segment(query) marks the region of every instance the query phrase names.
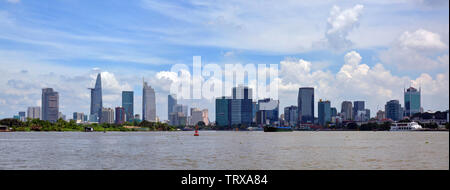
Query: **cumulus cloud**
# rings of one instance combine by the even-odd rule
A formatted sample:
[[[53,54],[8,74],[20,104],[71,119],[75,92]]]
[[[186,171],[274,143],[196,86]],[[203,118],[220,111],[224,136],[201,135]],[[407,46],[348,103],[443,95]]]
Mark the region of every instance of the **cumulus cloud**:
[[[364,6],[358,4],[351,8],[343,10],[339,7],[335,6],[331,9],[330,14],[327,20],[327,30],[325,34],[326,40],[328,46],[335,50],[344,50],[352,46],[352,42],[348,38],[349,33],[356,27],[359,25],[360,16],[361,16]]]
[[[380,58],[384,63],[394,65],[400,69],[411,70],[415,70],[419,69],[424,70],[430,70],[442,68],[448,68],[448,45],[441,41],[440,35],[424,29],[419,29],[413,32],[406,31],[399,36],[399,37],[388,50],[384,51],[380,54]]]
[[[280,83],[279,93],[282,100],[280,106],[295,105],[299,86],[302,87],[310,86],[315,88],[315,95],[317,99],[326,99],[331,100],[333,106],[340,108],[340,103],[345,100],[362,100],[366,101],[366,106],[374,112],[382,108],[387,101],[393,99],[399,100],[403,103],[402,94],[403,88],[410,84],[416,87],[422,87],[422,92],[423,107],[426,109],[433,107],[439,109],[444,109],[448,108],[449,89],[448,85],[449,83],[448,72],[439,74],[434,77],[425,73],[414,79],[406,76],[395,76],[380,63],[372,67],[364,64],[362,56],[357,51],[350,51],[344,57],[344,63],[341,67],[338,72],[334,74],[328,71],[316,70],[311,70],[311,62],[301,59],[297,60],[287,59],[280,62],[281,75],[279,79]],[[444,57],[441,59],[448,59],[448,57]]]

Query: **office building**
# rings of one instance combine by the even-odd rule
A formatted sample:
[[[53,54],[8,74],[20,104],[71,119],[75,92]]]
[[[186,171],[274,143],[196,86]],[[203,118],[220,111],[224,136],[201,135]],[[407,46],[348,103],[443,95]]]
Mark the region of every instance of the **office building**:
[[[329,122],[331,122],[331,106],[330,101],[322,101],[322,99],[320,99],[318,103],[318,124],[322,126],[324,126]]]
[[[353,120],[358,120],[359,122],[361,118],[359,116],[359,119],[356,119],[356,116],[358,116],[358,112],[361,111],[365,111],[365,102],[363,101],[354,101],[353,104]]]
[[[102,105],[103,107],[102,100],[102,90],[101,79],[101,75],[99,72],[96,79],[95,87],[94,88],[90,88],[91,94],[90,116],[91,117],[90,120],[94,122],[100,121],[99,120],[102,114]]]
[[[273,124],[277,122],[279,122],[279,102],[278,100],[274,100],[270,98],[267,98],[262,100],[258,100],[258,105],[259,109],[256,113],[256,123],[260,125]]]
[[[114,122],[114,110],[111,108],[102,108],[102,113],[100,119],[100,123],[106,123],[113,124]]]
[[[146,83],[148,82],[143,82],[143,91],[142,110],[143,108],[142,115],[142,120],[145,120],[155,122],[156,120],[156,109],[155,92],[153,88]]]
[[[134,117],[134,92],[132,91],[122,91],[122,107],[124,108],[125,114],[125,121],[132,121]]]
[[[41,105],[42,111],[41,110],[42,115],[42,120],[53,122],[55,122],[58,120],[59,112],[59,94],[51,88],[46,88],[42,89],[42,101],[41,99],[42,107]]]
[[[348,101],[343,101],[341,105],[341,113],[342,119],[346,121],[350,121],[353,120],[353,111],[352,102]]]
[[[296,126],[298,121],[298,107],[293,105],[292,106],[286,107],[284,109],[284,117],[285,125],[290,126]]]
[[[18,112],[19,118],[20,121],[25,122],[26,120],[26,115],[25,111],[20,111],[22,112]]]
[[[421,111],[421,91],[420,89],[418,90],[412,87],[411,87],[404,91],[404,103],[405,109],[404,107],[405,116],[411,117],[412,116],[416,113],[420,113]]]
[[[314,88],[310,87],[302,87],[304,88],[299,88],[298,99],[298,111],[299,117],[298,115],[301,124],[310,123],[314,123]]]
[[[231,98],[223,97],[219,97],[221,98],[216,98],[215,102],[216,118],[216,125],[222,127],[231,125]]]
[[[124,107],[116,107],[115,110],[115,124],[123,124],[126,120],[126,116],[127,114]]]
[[[197,108],[193,108],[192,110],[191,108],[191,123],[192,125],[196,125],[198,122],[202,121],[207,125],[209,124],[208,111],[209,110],[205,109],[201,110]]]
[[[41,108],[38,106],[36,107],[28,107],[27,110],[27,117],[31,119],[40,119]]]
[[[394,121],[398,121],[401,120],[403,115],[402,108],[398,100],[391,100],[387,102],[385,106],[385,117]]]
[[[73,120],[77,123],[84,123],[86,119],[85,120],[85,116],[84,113],[77,112],[73,112]]]
[[[170,113],[174,112],[174,110],[173,110],[175,105],[177,105],[177,100],[175,96],[176,95],[173,95],[169,94],[168,97],[168,118],[170,117]]]

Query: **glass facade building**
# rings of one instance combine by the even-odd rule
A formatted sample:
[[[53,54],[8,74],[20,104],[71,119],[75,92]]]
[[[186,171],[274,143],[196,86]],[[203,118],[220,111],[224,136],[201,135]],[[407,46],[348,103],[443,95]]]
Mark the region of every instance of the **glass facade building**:
[[[95,87],[94,88],[90,88],[91,92],[91,102],[90,109],[91,121],[99,121],[102,114],[102,110],[103,106],[102,101],[102,90],[101,79],[101,75],[99,72],[96,79]]]
[[[216,113],[216,125],[221,127],[228,126],[232,123],[230,123],[231,117],[231,99],[226,97],[220,97],[222,98],[217,98],[215,103]]]
[[[134,92],[132,91],[122,91],[122,106],[124,109],[126,117],[125,120],[128,121],[132,121],[134,118]]]
[[[308,123],[314,123],[314,88],[310,87],[299,88],[298,99],[298,111],[299,117],[298,115],[301,124]]]
[[[394,121],[398,121],[402,119],[403,114],[401,106],[398,100],[391,100],[387,102],[385,106],[385,117]]]
[[[319,125],[324,126],[328,123],[326,122],[331,122],[331,106],[330,101],[324,101],[320,100],[318,103],[318,121]]]
[[[42,89],[42,102],[41,100],[42,106],[42,120],[53,122],[55,122],[58,120],[59,112],[59,94],[51,88],[46,88]]]
[[[411,87],[404,91],[404,96],[405,116],[409,116],[410,117],[414,115],[416,113],[420,113],[421,107],[421,91],[420,89],[418,90],[412,87]]]

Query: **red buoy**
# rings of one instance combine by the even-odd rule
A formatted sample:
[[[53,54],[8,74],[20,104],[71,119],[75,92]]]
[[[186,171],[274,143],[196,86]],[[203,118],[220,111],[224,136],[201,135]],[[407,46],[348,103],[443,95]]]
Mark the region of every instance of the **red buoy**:
[[[197,124],[195,131],[194,136],[199,136],[198,130],[198,126]]]

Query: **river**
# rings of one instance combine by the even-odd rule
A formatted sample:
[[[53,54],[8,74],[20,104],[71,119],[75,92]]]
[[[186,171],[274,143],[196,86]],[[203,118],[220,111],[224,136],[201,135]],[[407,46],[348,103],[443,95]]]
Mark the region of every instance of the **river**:
[[[269,133],[258,131],[200,131],[200,137],[193,136],[192,130],[182,132],[22,132],[8,132],[0,133],[0,169],[11,169],[15,170],[30,169],[34,170],[49,169],[74,169],[117,170],[127,169],[147,170],[160,169],[164,170],[181,169],[265,169],[299,170],[372,169],[449,169],[449,132],[373,132],[343,131],[339,132],[331,131],[308,132],[304,131]]]

